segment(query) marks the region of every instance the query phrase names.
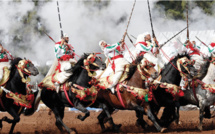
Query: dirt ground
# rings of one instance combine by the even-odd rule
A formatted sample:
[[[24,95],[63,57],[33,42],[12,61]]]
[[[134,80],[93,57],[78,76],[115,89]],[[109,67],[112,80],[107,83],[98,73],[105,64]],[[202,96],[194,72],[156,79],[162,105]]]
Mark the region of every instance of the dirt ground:
[[[17,124],[15,128],[14,133],[29,134],[56,134],[60,133],[60,132],[55,125],[55,118],[53,114],[52,115],[48,115],[48,110],[40,110],[40,111],[31,116],[25,116],[21,115],[21,121]],[[167,129],[166,133],[182,133],[180,134],[200,133],[215,134],[215,120],[213,119],[204,119],[204,123],[203,127],[205,131],[201,132],[197,130],[197,126],[199,121],[198,117],[199,113],[197,109],[193,111],[180,111],[180,119],[182,123],[183,124],[177,125],[173,123],[172,123],[168,129]],[[91,115],[85,121],[81,121],[76,118],[78,114],[83,114],[78,112],[70,111],[65,111],[65,115],[64,120],[63,120],[68,127],[74,129],[79,133],[100,133],[101,129],[98,123],[97,118],[97,117],[100,112],[91,111]],[[148,133],[152,134],[154,133],[158,133],[155,128],[152,124],[147,118],[148,117],[144,117],[145,121],[150,124],[149,128],[145,129],[145,130],[140,127],[135,125],[136,119],[135,112],[133,111],[119,111],[113,115],[114,122],[118,124],[122,124],[121,130],[120,133]],[[3,122],[3,127],[0,133],[8,133],[11,125],[7,123]],[[0,118],[4,117],[2,116],[7,116],[11,118],[7,113],[0,113]],[[107,123],[106,122],[106,127],[109,127]],[[111,132],[106,132],[109,133]]]

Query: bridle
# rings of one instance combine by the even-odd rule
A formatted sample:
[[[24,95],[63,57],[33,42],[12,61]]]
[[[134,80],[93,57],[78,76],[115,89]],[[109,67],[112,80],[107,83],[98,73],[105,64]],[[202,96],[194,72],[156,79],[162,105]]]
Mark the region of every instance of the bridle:
[[[181,73],[179,74],[183,77],[187,77],[188,76],[189,73],[190,75],[190,70],[188,69],[188,65],[194,65],[195,63],[195,62],[193,59],[192,61],[187,58],[188,57],[184,57],[177,60],[177,67],[178,69],[177,70]],[[181,66],[180,66],[181,64],[184,68],[188,73],[188,74],[187,74],[183,72],[182,71]]]
[[[31,66],[28,64],[32,64],[33,63],[29,60],[20,60],[18,64],[19,65],[16,65],[17,68],[20,75],[22,79],[23,84],[24,83],[28,83],[32,80],[28,77],[26,78],[24,78],[24,74],[27,74],[29,77],[31,74],[31,73],[28,69],[27,71],[27,67]]]
[[[150,63],[146,58],[143,58],[139,64],[137,65],[137,69],[141,76],[142,80],[145,80],[149,78],[151,74],[149,72],[147,69],[151,69],[150,68],[155,66],[155,63],[154,65],[151,61]]]
[[[96,59],[97,58],[102,59],[100,57],[96,56],[97,53],[93,54],[91,54],[87,57],[88,58],[84,60],[84,67],[81,68],[85,68],[83,69],[87,70],[88,74],[88,76],[92,77],[96,75],[95,72],[96,71],[100,69],[94,69],[96,70],[90,69],[90,65],[94,65],[95,67],[99,67],[99,65],[94,62]],[[91,72],[92,70],[93,72],[94,73]]]

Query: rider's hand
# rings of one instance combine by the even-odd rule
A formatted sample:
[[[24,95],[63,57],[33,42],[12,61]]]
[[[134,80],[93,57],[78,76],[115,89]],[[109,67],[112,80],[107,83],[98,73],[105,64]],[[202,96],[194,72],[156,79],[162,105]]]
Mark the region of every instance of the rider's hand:
[[[61,40],[61,46],[65,43],[65,39],[63,37]]]

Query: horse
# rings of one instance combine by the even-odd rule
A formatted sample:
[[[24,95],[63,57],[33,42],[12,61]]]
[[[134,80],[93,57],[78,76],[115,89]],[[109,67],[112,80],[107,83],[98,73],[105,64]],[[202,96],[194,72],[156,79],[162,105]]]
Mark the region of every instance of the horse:
[[[9,123],[12,123],[9,133],[12,134],[15,126],[20,120],[20,115],[23,111],[25,106],[24,106],[15,100],[10,98],[12,94],[13,95],[18,93],[18,95],[23,95],[25,96],[27,94],[26,83],[28,83],[30,79],[27,77],[31,75],[35,76],[39,73],[37,69],[33,64],[32,62],[28,60],[22,59],[18,57],[11,61],[11,67],[8,81],[4,84],[1,86],[5,86],[4,91],[6,91],[7,92],[3,92],[1,97],[0,98],[0,111],[5,111],[9,113],[13,118],[14,119],[9,119],[7,116],[3,117],[0,121],[0,128],[2,128],[2,121],[5,121]],[[30,98],[28,98],[32,101],[34,99]]]
[[[58,93],[55,91],[50,90],[45,87],[43,87],[41,93],[41,99],[44,103],[47,106],[52,110],[55,115],[56,121],[56,125],[61,132],[63,131],[63,126],[69,134],[73,131],[63,123],[64,111],[65,107],[74,107],[79,110],[86,114],[83,116],[79,115],[78,118],[79,119],[83,121],[89,116],[90,116],[90,112],[85,108],[93,103],[93,101],[88,101],[80,100],[77,96],[77,95],[70,90],[72,90],[70,87],[69,91],[61,92]],[[88,87],[92,86],[87,82],[91,81],[94,72],[99,69],[104,69],[106,65],[101,61],[100,57],[96,56],[96,54],[84,54],[78,61],[72,69],[73,75],[67,80],[69,81],[71,85],[76,84],[80,86]]]
[[[123,83],[124,88],[120,89],[123,91],[119,91],[119,89],[117,89],[117,94],[113,94],[108,90],[103,87],[102,83],[98,83],[96,86],[101,90],[98,91],[97,100],[95,100],[105,104],[106,108],[106,109],[102,111],[98,117],[99,122],[102,129],[103,131],[105,128],[104,123],[104,119],[108,117],[112,123],[110,124],[114,124],[112,120],[111,115],[115,109],[126,110],[134,110],[136,111],[137,121],[143,128],[146,123],[143,119],[143,114],[146,113],[149,118],[154,124],[154,125],[159,132],[162,132],[166,129],[161,127],[160,126],[156,121],[155,118],[151,112],[150,107],[148,101],[150,101],[152,97],[150,93],[152,91],[145,87],[146,78],[143,78],[143,76],[147,76],[147,78],[151,77],[152,75],[153,79],[157,78],[158,74],[156,70],[154,68],[154,64],[149,62],[147,59],[143,58],[143,56],[139,56],[135,62],[135,64],[130,66],[129,77],[125,80],[126,82],[125,86]],[[142,98],[138,96],[140,94],[135,94],[134,92],[128,91],[133,88],[134,89],[138,89],[138,91],[146,93],[144,97]],[[139,65],[142,66],[140,71],[138,67]],[[117,88],[120,84],[119,84],[115,87]],[[148,96],[149,100],[146,99]],[[143,98],[146,97],[145,99]]]
[[[180,105],[183,106],[190,104],[191,104],[195,105],[199,107],[199,118],[200,122],[199,123],[198,128],[200,131],[204,128],[202,128],[202,124],[203,118],[209,118],[211,117],[210,110],[210,106],[214,104],[215,100],[215,96],[214,93],[209,90],[205,89],[204,88],[205,83],[208,84],[215,84],[214,80],[215,76],[214,77],[215,65],[212,63],[210,63],[211,59],[211,57],[207,58],[206,57],[207,63],[202,67],[201,72],[204,77],[202,81],[200,80],[198,76],[197,79],[192,81],[189,85],[189,89],[188,89],[184,91],[184,96],[179,99]],[[205,72],[206,72],[206,76],[205,77]],[[213,89],[215,88],[213,87],[212,87]]]
[[[197,72],[193,65],[194,63],[189,61],[190,57],[190,56],[186,54],[182,54],[176,56],[163,67],[161,73],[160,72],[161,78],[160,82],[164,82],[177,85],[178,87],[183,76],[185,76],[190,80]],[[157,119],[162,126],[168,127],[172,121],[173,121],[179,117],[178,112],[175,111],[175,107],[179,108],[180,106],[179,102],[178,101],[178,96],[175,96],[175,97],[170,93],[166,92],[166,89],[164,88],[159,87],[155,90],[153,90],[153,94],[155,98],[154,100],[150,102],[150,105],[154,115],[157,115],[158,111],[159,111],[160,107],[164,106],[165,108],[162,116],[159,121],[158,119]],[[188,59],[181,63],[180,64],[179,60],[184,58],[186,58]],[[178,122],[178,120],[175,121]],[[178,67],[177,65],[178,63]]]

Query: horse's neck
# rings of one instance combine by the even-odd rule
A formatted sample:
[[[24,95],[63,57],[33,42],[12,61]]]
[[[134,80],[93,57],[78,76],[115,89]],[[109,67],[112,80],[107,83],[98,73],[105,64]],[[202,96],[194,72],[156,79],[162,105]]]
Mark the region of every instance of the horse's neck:
[[[77,84],[81,86],[86,87],[90,84],[87,83],[91,80],[91,77],[88,76],[88,72],[84,69],[83,69],[80,74],[76,81],[74,82]]]
[[[197,77],[201,80],[207,75],[210,64],[209,58],[208,60],[203,60],[199,59],[199,60],[201,64],[201,72],[199,73],[201,73],[199,77]]]
[[[133,87],[145,88],[145,86],[140,74],[140,72],[136,69],[135,73],[134,73],[130,79],[129,79],[127,84],[130,85],[135,86]]]
[[[11,76],[10,80],[7,82],[6,87],[6,89],[7,87],[9,91],[10,89],[10,91],[19,93],[24,94],[26,93],[26,84],[22,82],[22,80],[21,76],[20,76],[18,71],[16,70],[13,76]]]
[[[165,67],[164,70],[161,75],[162,75],[162,77],[161,82],[165,82],[178,85],[180,84],[181,78],[180,72],[176,69],[173,67],[176,66],[176,64],[172,63],[175,65],[173,66],[170,64],[168,64],[172,67],[169,69],[170,68],[166,68],[169,70],[165,70]],[[165,72],[168,71],[167,73]]]
[[[215,84],[215,80],[214,82],[215,78],[215,65],[211,63],[209,66],[206,76],[204,77],[202,81],[208,84]]]

